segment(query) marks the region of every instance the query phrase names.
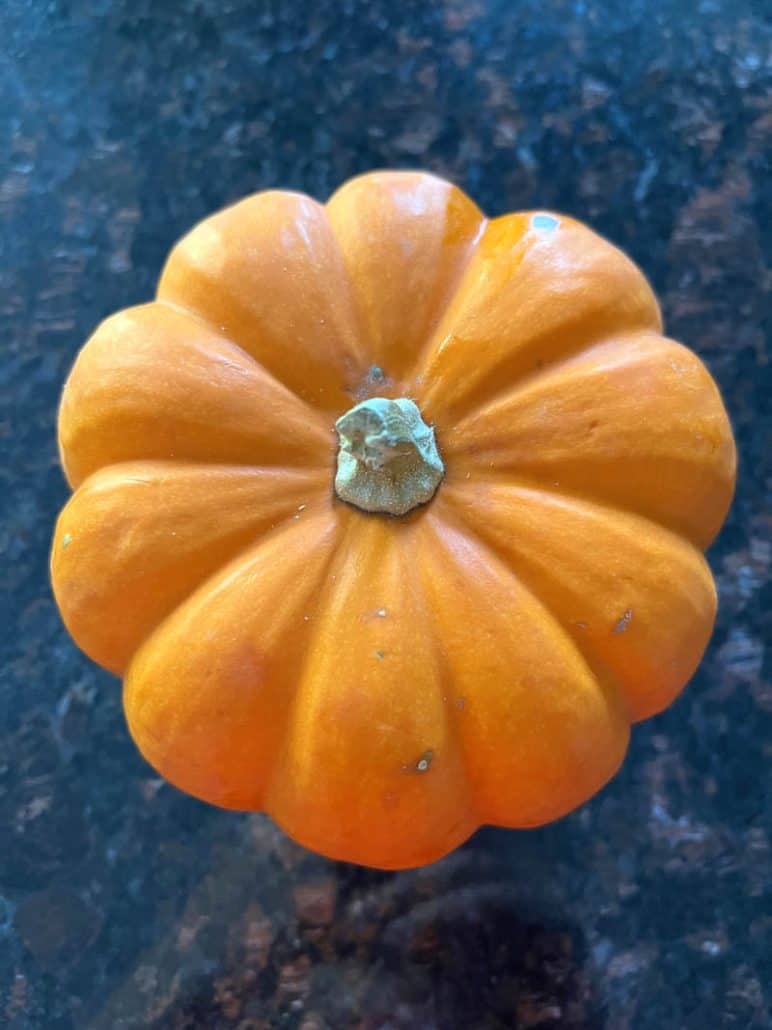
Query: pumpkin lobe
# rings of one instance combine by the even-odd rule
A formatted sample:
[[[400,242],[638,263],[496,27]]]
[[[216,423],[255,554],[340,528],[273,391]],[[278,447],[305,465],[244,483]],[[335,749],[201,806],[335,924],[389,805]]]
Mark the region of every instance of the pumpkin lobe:
[[[339,498],[365,511],[383,513],[397,516],[403,515],[432,498],[444,474],[444,466],[437,447],[433,428],[425,423],[416,404],[411,399],[374,397],[357,404],[337,420],[335,426],[340,441],[334,490]]]

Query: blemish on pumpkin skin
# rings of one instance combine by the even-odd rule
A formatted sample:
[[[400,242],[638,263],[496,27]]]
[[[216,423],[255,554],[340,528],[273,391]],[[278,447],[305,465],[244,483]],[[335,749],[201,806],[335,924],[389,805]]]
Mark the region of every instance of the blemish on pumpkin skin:
[[[62,550],[66,549],[72,541],[72,537],[70,533],[65,533],[62,538],[61,542],[61,546]]]
[[[626,631],[632,618],[632,609],[627,609],[611,631],[615,634],[619,634]]]
[[[455,703],[456,708],[460,711],[464,710],[466,703],[466,699],[463,697],[459,697]]]
[[[385,651],[378,649],[373,652],[375,657],[381,660],[385,659],[386,655]]]
[[[433,760],[434,754],[431,749],[427,749],[414,765],[415,771],[419,773],[424,773],[428,771],[431,766]]]
[[[381,366],[374,364],[367,371],[364,376],[360,376],[357,383],[351,385],[346,392],[354,398],[360,401],[365,400],[373,394],[373,391],[378,391],[391,384],[390,378],[386,372]]]
[[[408,774],[417,773],[422,774],[427,772],[431,767],[434,757],[434,751],[428,748],[418,759],[413,762],[400,764],[402,772]]]
[[[362,621],[370,621],[373,619],[382,618],[386,618],[388,614],[386,607],[381,607],[376,609],[366,612],[361,616]]]
[[[560,224],[558,219],[551,215],[544,213],[536,213],[531,219],[531,228],[547,233],[554,232]]]

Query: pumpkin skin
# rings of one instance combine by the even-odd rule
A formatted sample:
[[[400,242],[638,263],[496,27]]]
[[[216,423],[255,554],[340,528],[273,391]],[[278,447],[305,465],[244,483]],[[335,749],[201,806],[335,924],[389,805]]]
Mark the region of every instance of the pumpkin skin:
[[[459,189],[427,173],[379,172],[349,181],[323,206],[303,195],[274,191],[254,195],[202,222],[171,251],[154,301],[103,321],[80,353],[65,386],[59,417],[60,458],[74,493],[58,520],[51,558],[53,588],[65,625],[87,655],[122,678],[129,731],[148,762],[177,787],[225,809],[264,810],[297,841],[330,857],[387,869],[424,865],[448,853],[483,823],[529,828],[560,817],[591,797],[615,773],[625,754],[631,723],[665,709],[693,673],[711,635],[717,601],[703,553],[722,523],[732,496],[736,459],[730,426],[715,383],[693,352],[663,336],[658,303],[642,274],[623,253],[568,216],[529,211],[488,220]],[[336,420],[359,401],[375,397],[412,399],[435,432],[446,473],[432,500],[401,517],[363,512],[335,496]]]

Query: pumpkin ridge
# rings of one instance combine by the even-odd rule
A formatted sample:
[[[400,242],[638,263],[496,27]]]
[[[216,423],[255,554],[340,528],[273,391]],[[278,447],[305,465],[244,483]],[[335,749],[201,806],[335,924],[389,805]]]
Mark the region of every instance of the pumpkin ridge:
[[[189,314],[196,314],[205,325],[222,334],[224,321],[230,321],[233,333],[226,338],[247,353],[279,383],[318,413],[338,410],[366,374],[367,362],[349,279],[338,240],[334,232],[325,206],[307,194],[297,191],[267,190],[250,195],[213,213],[198,223],[178,241],[169,253],[160,275],[155,298],[174,305]],[[189,251],[193,236],[213,232],[228,233],[230,246],[236,247],[242,226],[234,228],[234,216],[240,207],[244,224],[256,218],[250,229],[263,235],[266,253],[283,232],[275,223],[266,232],[266,224],[275,218],[286,218],[288,212],[281,209],[290,199],[296,204],[284,229],[295,232],[295,257],[300,249],[313,259],[307,265],[313,269],[312,291],[323,278],[322,271],[339,273],[352,302],[346,315],[330,310],[328,319],[319,319],[317,324],[335,323],[334,346],[328,347],[327,362],[320,360],[320,350],[306,347],[297,352],[294,361],[288,361],[286,350],[264,347],[262,360],[257,360],[248,347],[247,339],[259,339],[271,322],[276,310],[254,310],[239,296],[238,289],[229,288],[230,281],[238,284],[244,269],[261,262],[255,258],[255,244],[250,236],[251,252],[238,275],[229,277],[190,260]],[[336,383],[330,395],[317,396],[315,388],[312,400],[301,397],[300,390],[307,386],[311,391],[314,377],[336,353],[343,356],[344,384]],[[227,293],[227,315],[207,313],[194,307],[196,291],[207,296]],[[320,220],[314,227],[315,232],[323,225],[326,239],[332,243],[332,251],[320,254],[313,251],[313,236],[303,218],[311,209]],[[311,305],[304,288],[290,290],[295,309],[288,325],[290,334],[297,329],[298,312]],[[274,265],[283,264],[279,294],[284,292],[295,270],[284,265],[285,258],[276,253]],[[295,388],[286,379],[298,366],[310,364],[305,379],[295,379]],[[261,281],[256,288],[267,296],[273,296],[278,285]],[[259,206],[271,200],[276,210],[264,210],[256,217]],[[323,265],[334,251],[333,261],[328,268]],[[269,355],[274,358],[270,368],[264,362]],[[284,365],[286,372],[280,375],[276,364]]]
[[[608,338],[582,352],[537,371],[462,420],[441,441],[449,458],[484,467],[486,477],[494,471],[537,482],[546,491],[564,492],[645,517],[680,534],[704,551],[716,534],[731,501],[737,454],[730,436],[725,431],[728,420],[722,401],[703,362],[680,344],[661,335],[645,333]],[[620,475],[609,473],[619,467]]]
[[[328,615],[340,589],[343,569],[349,587],[368,572],[370,584],[375,570],[388,565],[387,580],[393,584],[398,571],[401,584],[411,557],[410,545],[399,539],[404,523],[389,522],[384,533],[360,535],[365,524],[385,526],[377,517],[364,517],[353,511],[329,568],[329,578],[318,600],[314,631],[307,641],[304,660],[299,669],[280,748],[264,795],[263,808],[272,819],[301,843],[330,857],[393,869],[422,865],[449,852],[480,825],[469,804],[468,782],[447,723],[436,716],[420,736],[418,749],[410,727],[405,738],[391,736],[398,746],[389,743],[389,734],[399,727],[379,724],[370,711],[358,723],[361,733],[386,734],[385,755],[389,764],[397,827],[416,802],[413,785],[425,774],[432,782],[437,775],[447,788],[438,796],[437,787],[426,781],[427,797],[417,805],[425,805],[427,818],[437,817],[432,834],[422,824],[416,828],[417,839],[402,837],[378,859],[367,857],[367,838],[349,810],[341,809],[338,823],[332,834],[301,814],[309,799],[305,781],[313,781],[304,758],[307,747],[316,752],[317,741],[325,739],[314,729],[306,739],[308,719],[313,727],[330,705],[334,711],[337,685],[325,690],[321,699],[314,694],[316,684],[311,673],[329,627]],[[401,680],[391,682],[398,709],[411,705],[409,666]],[[422,697],[431,697],[431,710],[435,713],[442,708],[439,682],[431,693],[422,675]],[[357,609],[351,616],[371,622],[401,617],[376,610],[365,614]],[[351,680],[342,688],[361,716],[360,701],[365,709],[367,694],[350,693]],[[406,589],[399,592],[410,599],[411,610],[420,611],[422,593]],[[365,754],[357,753],[357,775],[370,784]],[[418,768],[422,747],[432,752],[428,767]],[[367,547],[369,559],[358,559],[354,573],[349,566],[352,553],[361,555]],[[380,806],[379,791],[370,797],[371,805]],[[392,827],[388,805],[384,810],[387,826]],[[389,651],[371,660],[389,661]],[[433,646],[425,654],[431,669]],[[355,590],[346,601],[364,596]],[[353,718],[342,708],[340,719]],[[326,794],[319,804],[332,805]],[[413,540],[415,531],[405,527]],[[300,768],[294,763],[300,755]]]
[[[449,312],[463,286],[472,266],[472,261],[478,250],[487,230],[498,222],[499,218],[504,219],[511,216],[503,215],[493,218],[485,216],[481,225],[481,230],[474,240],[474,245],[470,249],[463,267],[462,274],[458,276],[453,289],[449,294],[441,316],[427,338],[417,358],[414,368],[414,381],[420,388],[421,403],[425,400],[430,403],[431,392],[426,386],[431,368],[431,359],[439,354],[445,346],[447,341],[455,336],[452,319],[447,327],[443,324],[449,319]],[[525,255],[527,242],[527,231],[524,231],[518,239],[514,248],[518,254],[518,264],[513,273],[515,275]],[[446,329],[441,339],[437,339],[441,328]]]
[[[458,697],[450,666],[442,650],[440,635],[435,634],[430,637],[433,660],[439,673],[437,686],[440,693],[445,724],[448,730],[448,735],[458,754],[467,794],[466,803],[466,819],[470,818],[478,829],[482,822],[476,809],[473,784],[470,777],[462,739],[462,733],[453,715]],[[404,552],[401,552],[400,557],[404,573],[412,584],[414,593],[428,626],[433,626],[435,622],[433,614],[426,601],[425,592],[418,573],[418,563],[404,561]],[[437,524],[442,517],[428,511],[422,525],[425,532],[431,533],[434,537],[438,535]]]
[[[569,488],[558,485],[555,481],[549,481],[535,474],[522,473],[508,466],[498,468],[494,466],[475,474],[475,478],[480,484],[505,485],[549,495],[563,501],[584,503],[599,509],[605,509],[609,514],[636,517],[659,529],[667,531],[677,538],[691,545],[698,554],[703,555],[705,549],[699,540],[694,538],[688,527],[684,527],[655,518],[644,510],[627,506],[586,490]],[[452,490],[452,483],[448,488]]]
[[[442,641],[440,635],[435,633],[433,651],[435,661],[440,673],[440,688],[442,692],[442,699],[445,704],[444,713],[450,736],[456,746],[463,771],[469,797],[469,811],[478,828],[483,824],[477,809],[474,784],[470,775],[463,738],[463,731],[457,724],[454,714],[457,710],[460,696],[448,660],[442,649]],[[426,602],[425,592],[419,576],[415,575],[416,565],[409,570],[417,585],[417,594],[430,626],[436,626],[435,616]],[[424,525],[435,539],[441,535],[440,528],[446,513],[428,513]]]
[[[421,373],[428,355],[434,345],[437,333],[444,320],[449,309],[458,292],[487,227],[490,223],[491,219],[483,215],[477,234],[470,240],[463,257],[460,262],[451,285],[447,292],[442,305],[436,313],[433,323],[427,329],[426,336],[415,355],[412,372],[408,372],[405,378],[406,383],[421,381]]]
[[[463,189],[436,174],[420,171],[372,171],[359,174],[333,192],[326,202],[330,224],[340,248],[361,335],[368,356],[386,369],[389,380],[402,393],[409,392],[422,358],[455,295],[489,220]],[[379,307],[377,296],[393,279],[401,284],[388,305]],[[376,229],[369,222],[369,214],[375,215]],[[403,341],[395,348],[385,341]]]
[[[281,729],[277,757],[263,792],[262,809],[281,826],[280,820],[274,816],[272,809],[272,799],[276,791],[276,785],[282,776],[289,735],[292,731],[295,709],[299,701],[300,688],[320,634],[319,626],[321,621],[318,613],[324,611],[336,589],[334,571],[345,558],[344,551],[348,540],[355,533],[355,523],[349,512],[341,512],[342,518],[338,525],[338,540],[332,549],[325,566],[325,575],[318,601],[317,616],[310,625],[306,638],[303,659],[298,669],[292,697],[285,713],[284,723]],[[343,510],[345,505],[335,505]]]
[[[124,704],[132,736],[145,757],[163,776],[180,789],[220,807],[240,811],[257,811],[262,807],[258,787],[245,778],[243,768],[237,768],[235,779],[231,770],[231,780],[221,780],[218,784],[219,769],[200,762],[195,753],[178,760],[178,747],[156,728],[169,722],[173,725],[178,716],[176,703],[162,707],[162,724],[157,709],[157,698],[167,693],[163,682],[137,695],[137,678],[142,684],[148,659],[151,667],[160,659],[153,651],[161,647],[161,661],[168,660],[169,642],[165,640],[166,633],[173,628],[172,647],[176,644],[174,633],[178,638],[180,629],[170,626],[171,616],[155,630],[135,653],[124,679]],[[211,588],[226,597],[234,579],[245,575],[244,569],[233,564],[220,571],[219,583],[208,583],[208,590],[194,591],[183,604],[191,606],[188,618],[201,619],[201,607],[197,612],[197,603],[200,597],[206,614],[207,594]],[[307,631],[305,619],[299,625],[287,620],[284,611],[285,620],[273,618],[273,625],[279,628],[273,643],[285,648],[292,641],[292,653],[302,653]],[[313,540],[320,529],[323,537],[330,541],[329,550],[334,550],[339,533],[338,520],[327,511],[318,515]],[[314,568],[315,582],[323,582],[330,558],[328,552]],[[205,769],[203,778],[194,787],[190,782],[187,770]],[[262,722],[277,719],[277,710],[274,706],[260,715]],[[220,716],[215,698],[215,711],[211,714],[215,736],[223,732],[216,724]],[[292,537],[291,544],[299,538],[299,528],[285,526],[283,532]],[[246,558],[248,562],[256,561],[258,546]],[[270,689],[279,700],[283,694],[276,685]],[[209,723],[201,726],[201,732],[209,733]],[[266,538],[263,542],[271,550],[272,541]],[[251,642],[251,638],[242,638],[241,644]],[[226,708],[229,698],[224,697],[222,703]],[[253,582],[249,568],[246,575]],[[151,718],[145,716],[149,706]],[[239,646],[236,658],[243,652]],[[301,533],[308,534],[305,526]],[[197,670],[199,680],[202,670]],[[237,684],[231,683],[231,691]],[[238,685],[243,693],[243,684]]]
[[[462,281],[442,327],[442,337],[430,348],[417,380],[425,383],[421,400],[433,418],[436,412],[457,420],[485,401],[490,390],[496,391],[502,381],[512,384],[521,378],[531,358],[535,360],[547,350],[569,355],[613,334],[644,331],[662,333],[661,313],[655,295],[642,272],[623,251],[567,215],[554,216],[570,231],[571,264],[558,265],[558,288],[551,294],[548,279],[544,306],[553,313],[536,332],[525,325],[523,341],[507,332],[507,320],[495,305],[503,302],[500,295],[489,298],[493,312],[489,317],[477,296],[490,294],[487,265],[495,266],[499,258],[483,256],[481,267],[468,266],[468,282]],[[477,249],[483,251],[488,230],[492,233],[492,247],[500,246],[499,236],[511,224],[513,240],[507,242],[508,275],[498,284],[499,293],[508,289],[517,294],[517,283],[524,275],[536,295],[546,286],[538,270],[539,242],[533,231],[534,211],[507,214],[489,221]],[[601,276],[609,277],[603,293],[575,309],[576,302],[583,295],[577,284]],[[459,359],[467,356],[474,363],[476,346],[480,345],[483,356],[480,372],[460,381],[452,373],[458,373]],[[454,354],[443,359],[442,352],[455,341]],[[494,346],[491,338],[503,336],[505,344]],[[507,295],[503,300],[511,304],[514,298]],[[538,307],[530,313],[538,319]],[[450,388],[449,398],[442,396]]]
[[[253,538],[241,548],[236,551],[219,566],[209,572],[200,580],[183,596],[178,599],[174,604],[148,632],[144,638],[138,643],[120,675],[126,675],[136,655],[156,633],[161,632],[166,624],[173,618],[178,611],[199,593],[206,593],[219,578],[229,573],[236,574],[240,565],[249,562],[252,556],[261,546],[288,529],[294,516],[291,512],[296,509],[288,509],[286,515],[278,519],[265,533]],[[316,507],[311,502],[303,513],[311,518],[322,509],[323,505]]]
[[[242,356],[264,376],[271,382],[277,391],[291,395],[294,400],[301,404],[308,413],[310,417],[325,425],[325,420],[321,410],[313,406],[288,384],[284,382],[271,370],[246,349],[240,341],[225,333],[222,328],[210,319],[193,309],[165,296],[156,296],[150,303],[162,305],[169,308],[185,318],[191,319],[225,342],[237,348]]]
[[[454,421],[459,425],[474,418],[478,412],[489,410],[502,402],[503,398],[518,394],[521,390],[525,391],[541,379],[581,360],[596,347],[600,348],[615,340],[628,341],[642,337],[660,335],[653,327],[637,327],[621,325],[615,329],[596,335],[592,332],[582,336],[582,331],[568,332],[562,329],[547,331],[542,336],[534,338],[534,348],[540,344],[547,346],[552,342],[564,337],[566,341],[565,348],[558,356],[528,372],[516,373],[498,389],[496,384],[509,378],[496,367],[478,382],[470,392],[451,406]],[[431,405],[433,410],[434,401],[421,401]],[[442,417],[446,417],[446,411],[442,409]],[[437,408],[442,408],[441,401]],[[448,335],[453,336],[452,330]]]
[[[65,474],[73,490],[94,471],[126,461],[180,459],[207,462],[232,461],[235,455],[250,464],[261,462],[269,455],[288,465],[316,454],[318,460],[331,448],[331,430],[322,417],[315,418],[303,401],[279,383],[251,359],[247,361],[241,348],[201,321],[190,318],[187,313],[156,301],[123,310],[101,321],[79,353],[67,377],[57,415],[58,446]]]
[[[528,501],[527,495],[532,493],[536,502],[541,495],[551,504],[566,509],[581,521],[595,517],[601,530],[603,516],[607,516],[614,531],[635,541],[643,539],[648,542],[637,566],[633,566],[630,572],[616,575],[620,584],[636,584],[636,571],[643,569],[640,561],[655,562],[654,569],[663,564],[662,551],[667,551],[665,563],[682,560],[682,573],[689,578],[696,594],[690,594],[687,609],[677,607],[671,615],[678,615],[681,619],[680,672],[674,676],[675,665],[666,664],[658,671],[665,679],[650,681],[651,670],[645,683],[654,682],[654,689],[641,689],[641,680],[634,661],[627,657],[623,665],[632,676],[629,684],[618,672],[612,677],[632,713],[632,722],[647,718],[669,705],[683,689],[693,674],[703,654],[715,620],[716,606],[716,591],[710,568],[702,551],[687,539],[664,526],[640,515],[578,499],[563,498],[550,492],[511,485],[511,490],[523,503]],[[476,531],[485,543],[517,576],[525,586],[544,574],[537,564],[529,570],[527,558],[507,549],[483,523]],[[632,608],[621,611],[621,604],[617,623],[609,622],[607,629],[611,639],[626,631],[628,621],[636,614]],[[468,503],[462,486],[455,491],[449,488],[444,496],[465,521],[464,505]],[[670,632],[670,624],[665,632],[664,623],[654,621],[647,624],[659,637],[659,646],[664,647]],[[566,617],[565,624],[569,636],[588,628],[586,623],[574,623]],[[588,642],[581,652],[592,657],[590,667],[594,669],[596,646]],[[554,581],[559,593],[571,592],[557,576]],[[695,621],[683,624],[683,611],[693,611]],[[691,626],[697,627],[697,633],[689,635]],[[704,609],[695,606],[698,596]],[[597,625],[591,635],[597,638]],[[539,599],[538,591],[531,589],[532,593]],[[690,639],[690,651],[684,644]]]
[[[285,468],[290,475],[321,473],[320,465],[313,463],[307,465],[278,463],[272,464],[264,462],[256,463],[245,461],[210,460],[194,458],[174,458],[140,458],[117,461],[104,465],[90,473],[72,492],[73,494],[89,481],[91,477],[126,466],[138,465],[156,467],[167,466],[171,468],[181,467],[185,468],[196,467],[208,470],[218,468],[239,470],[248,472],[272,471]]]
[[[587,651],[568,629],[564,623],[539,596],[528,581],[519,575],[507,558],[485,540],[454,510],[443,510],[436,520],[440,530],[443,524],[464,539],[475,552],[485,556],[487,563],[496,568],[498,577],[515,584],[531,601],[551,628],[579,658],[590,682],[626,733],[625,743],[613,768],[607,770],[602,781],[597,784],[590,797],[601,790],[616,774],[623,761],[628,746],[632,720],[624,691],[605,663],[589,656]],[[506,825],[512,828],[525,828],[539,826],[555,819],[554,815],[525,820],[520,817],[504,822],[499,814],[494,819],[488,818],[471,777],[467,781],[478,825]],[[460,756],[466,768],[468,761],[462,728],[458,733]],[[448,546],[438,531],[437,536],[440,551],[446,550]],[[469,689],[465,699],[474,705],[474,691]],[[585,756],[582,765],[586,767],[592,763],[592,756]],[[457,569],[462,570],[462,564],[457,562]]]
[[[625,691],[622,686],[603,662],[595,657],[582,640],[576,629],[570,630],[542,599],[532,585],[529,576],[514,568],[509,556],[492,540],[485,536],[484,531],[471,525],[453,503],[452,496],[444,499],[447,507],[452,507],[452,516],[444,510],[442,515],[482,552],[486,552],[495,558],[497,563],[532,599],[542,610],[546,617],[574,647],[581,657],[606,700],[611,696],[612,705],[623,712],[629,724],[633,719],[628,718],[629,706]]]
[[[500,406],[516,402],[521,394],[525,394],[535,386],[538,387],[542,382],[571,369],[575,366],[581,367],[581,363],[591,357],[594,351],[600,351],[612,344],[619,343],[621,352],[619,361],[613,363],[612,367],[634,363],[641,356],[637,355],[632,359],[624,353],[624,346],[640,338],[650,338],[658,343],[664,344],[671,341],[649,329],[633,329],[605,334],[602,338],[584,340],[574,349],[562,354],[553,360],[540,364],[531,371],[515,378],[512,382],[502,384],[501,389],[495,392],[464,415],[457,421],[456,428],[459,434],[463,433],[464,426],[483,416],[491,414]]]

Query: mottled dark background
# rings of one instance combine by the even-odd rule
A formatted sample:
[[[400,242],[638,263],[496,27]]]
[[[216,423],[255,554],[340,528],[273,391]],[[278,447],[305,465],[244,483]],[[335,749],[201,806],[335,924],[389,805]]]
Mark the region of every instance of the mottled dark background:
[[[770,482],[772,474],[768,321],[772,121],[769,4],[761,0],[649,0],[550,2],[502,0],[247,3],[229,0],[4,0],[0,17],[0,311],[2,680],[0,684],[0,1026],[20,1028],[390,1028],[759,1028],[772,1026],[772,827],[769,774],[772,751]],[[389,875],[333,864],[294,847],[263,818],[220,813],[166,787],[138,757],[124,729],[117,683],[78,654],[59,622],[47,583],[47,552],[53,520],[67,493],[55,456],[56,397],[77,349],[103,315],[149,297],[167,248],[195,220],[242,194],[277,184],[324,196],[352,173],[383,166],[423,166],[455,179],[493,214],[517,207],[554,207],[589,221],[639,261],[660,294],[670,333],[694,346],[719,380],[738,435],[742,467],[735,506],[711,557],[722,603],[712,646],[694,682],[673,709],[636,730],[627,764],[613,784],[571,818],[533,833],[485,830],[453,856],[425,871]]]

